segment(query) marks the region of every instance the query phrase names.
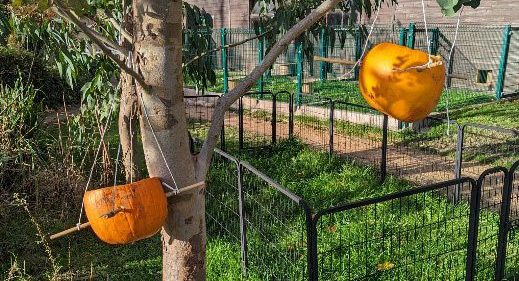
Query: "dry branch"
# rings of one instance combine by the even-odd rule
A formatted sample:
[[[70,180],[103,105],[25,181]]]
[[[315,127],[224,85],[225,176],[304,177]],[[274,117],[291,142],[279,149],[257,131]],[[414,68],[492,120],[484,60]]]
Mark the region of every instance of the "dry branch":
[[[329,58],[317,56],[314,56],[314,61],[319,61],[326,62],[334,64],[338,64],[352,66],[358,63],[355,61],[346,60],[337,58]]]

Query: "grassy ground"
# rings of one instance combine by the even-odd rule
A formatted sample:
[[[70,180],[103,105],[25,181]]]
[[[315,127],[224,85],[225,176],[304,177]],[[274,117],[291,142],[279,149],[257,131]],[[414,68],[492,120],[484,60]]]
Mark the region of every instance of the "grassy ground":
[[[455,273],[458,277],[463,268],[466,227],[468,219],[468,204],[462,203],[455,207],[436,194],[428,194],[422,197],[410,198],[405,204],[407,211],[403,212],[395,203],[379,205],[379,214],[375,219],[373,211],[346,213],[322,219],[320,225],[320,257],[326,261],[330,256],[323,250],[340,247],[345,251],[340,255],[334,254],[335,259],[329,266],[321,265],[323,280],[341,280],[345,269],[341,263],[347,261],[358,269],[349,272],[355,276],[372,273],[387,277],[378,280],[386,280],[392,274],[388,267],[406,271],[406,277],[415,278],[422,268],[434,269],[429,262],[420,258],[420,250],[423,256],[452,251],[447,257],[450,263],[443,265],[444,273]],[[314,209],[321,209],[344,202],[373,197],[409,188],[407,184],[392,178],[382,185],[378,184],[375,170],[312,150],[297,142],[285,141],[270,150],[235,153],[278,181],[292,191],[306,199]],[[305,253],[302,220],[297,207],[259,181],[249,172],[245,177],[248,212],[250,265],[249,280],[264,280],[285,277],[289,279],[304,275]],[[161,250],[158,236],[125,247],[112,247],[99,242],[89,230],[49,244],[62,270],[84,277],[92,274],[96,279],[125,280],[159,280],[161,275]],[[241,280],[239,244],[237,238],[231,234],[236,232],[236,215],[228,207],[236,205],[221,202],[236,202],[233,186],[232,166],[216,161],[209,175],[209,191],[221,201],[208,201],[208,215],[219,219],[213,221],[208,218],[208,280]],[[0,268],[4,278],[14,261],[30,275],[42,277],[48,264],[43,246],[38,240],[34,226],[20,207],[9,207],[9,211],[0,213],[16,219],[1,219],[0,236],[11,238],[2,240],[2,261]],[[38,217],[45,232],[53,232],[73,224],[73,219],[60,219],[57,212],[39,210]],[[480,223],[480,229],[488,229],[489,233],[483,232],[481,238],[494,234],[497,216],[489,212]],[[395,233],[412,226],[401,238],[412,233],[413,239],[397,243]],[[383,235],[386,246],[364,241],[370,235]],[[450,243],[432,243],[425,248],[423,243],[430,240],[431,234],[438,239],[444,239]],[[492,259],[486,255],[481,260],[482,268],[491,268]],[[367,243],[364,249],[345,246],[352,241]],[[374,232],[366,231],[365,226],[370,221],[374,222]],[[493,244],[482,246],[482,253],[492,251]],[[387,246],[399,244],[399,252],[392,252]],[[414,258],[413,267],[406,266],[407,261]],[[344,255],[349,249],[354,251],[348,256]]]

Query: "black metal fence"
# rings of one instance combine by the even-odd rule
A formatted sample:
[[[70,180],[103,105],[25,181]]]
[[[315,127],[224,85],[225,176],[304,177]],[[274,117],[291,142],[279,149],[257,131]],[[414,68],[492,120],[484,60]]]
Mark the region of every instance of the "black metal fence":
[[[464,176],[476,177],[485,170],[496,165],[506,166],[519,157],[519,131],[492,126],[473,124],[460,125],[451,120],[449,130],[446,121],[440,118],[429,117],[421,122],[410,124],[404,124],[386,116],[367,106],[309,95],[303,96],[298,107],[294,101],[294,95],[287,92],[274,93],[266,92],[254,92],[246,95],[237,101],[226,114],[219,147],[226,151],[226,143],[233,142],[241,149],[255,149],[268,147],[283,139],[294,137],[314,148],[327,151],[378,168],[382,182],[390,174],[421,185],[430,184]],[[194,139],[204,139],[219,95],[185,96],[191,133]],[[199,148],[199,143],[195,141],[195,150]]]
[[[207,219],[209,237],[222,236],[240,245],[243,273],[249,278],[263,280],[499,280],[509,280],[519,277],[518,201],[519,195],[519,161],[513,164],[510,169],[499,167],[486,170],[476,180],[469,178],[460,178],[321,210],[314,210],[304,200],[283,187],[251,165],[217,149],[212,171],[218,176],[209,176]],[[450,200],[459,188],[461,192],[459,201]]]

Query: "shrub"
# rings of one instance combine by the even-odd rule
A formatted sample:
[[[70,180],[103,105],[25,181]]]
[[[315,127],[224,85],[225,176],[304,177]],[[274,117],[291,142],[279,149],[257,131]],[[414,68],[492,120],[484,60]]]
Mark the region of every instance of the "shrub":
[[[37,133],[39,124],[43,111],[42,103],[36,101],[37,91],[30,85],[25,85],[20,78],[15,81],[13,86],[0,86],[0,152],[0,184],[7,186],[12,182],[16,181],[17,174],[27,168],[31,169],[34,165],[37,154],[35,142],[33,138],[34,134]]]
[[[56,107],[62,105],[64,97],[67,103],[73,103],[79,101],[80,97],[79,93],[73,90],[62,80],[57,72],[46,67],[44,63],[30,52],[2,47],[0,47],[0,78],[0,84],[11,87],[15,86],[17,80],[21,77],[25,82],[29,82],[38,90],[35,97],[35,101],[42,102],[47,106],[52,107]]]

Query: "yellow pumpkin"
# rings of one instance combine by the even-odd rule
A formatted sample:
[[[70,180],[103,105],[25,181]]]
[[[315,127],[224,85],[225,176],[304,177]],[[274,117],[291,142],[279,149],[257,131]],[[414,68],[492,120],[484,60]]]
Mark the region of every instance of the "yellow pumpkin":
[[[86,214],[93,230],[96,235],[103,241],[110,244],[128,244],[151,236],[158,232],[164,224],[167,216],[167,199],[162,186],[161,181],[157,178],[150,178],[130,184],[104,188],[86,192],[83,200]]]
[[[369,105],[378,110],[403,122],[413,122],[421,120],[428,116],[438,104],[445,83],[445,68],[440,57],[432,56],[433,66],[424,69],[419,67],[428,63],[430,57],[425,52],[390,43],[380,43],[370,50],[363,59],[360,67],[359,82],[361,93]]]

